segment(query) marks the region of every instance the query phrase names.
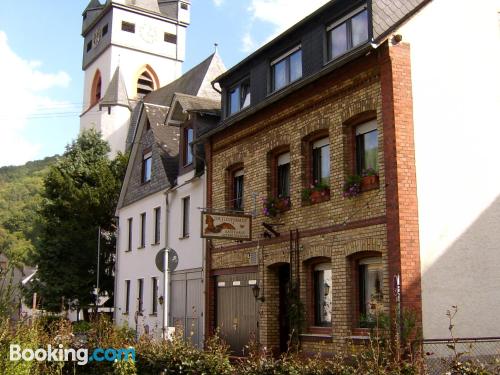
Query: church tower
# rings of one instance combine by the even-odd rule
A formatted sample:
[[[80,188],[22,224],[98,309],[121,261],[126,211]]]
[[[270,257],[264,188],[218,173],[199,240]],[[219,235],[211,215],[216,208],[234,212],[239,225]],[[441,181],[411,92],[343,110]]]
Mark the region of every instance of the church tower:
[[[97,0],[91,0],[83,13],[82,35],[84,39],[82,68],[84,72],[84,92],[82,113],[80,117],[80,131],[93,128],[101,132],[104,139],[110,143],[113,155],[120,151],[124,151],[131,114],[136,105],[144,96],[178,78],[182,73],[182,63],[185,58],[186,30],[190,22],[190,9],[191,5],[189,0],[107,0],[103,5]]]

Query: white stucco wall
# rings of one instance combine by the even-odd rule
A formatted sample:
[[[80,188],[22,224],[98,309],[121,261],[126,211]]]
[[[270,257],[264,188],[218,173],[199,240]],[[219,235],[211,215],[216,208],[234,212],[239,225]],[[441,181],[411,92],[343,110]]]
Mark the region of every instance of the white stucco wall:
[[[143,302],[144,315],[139,319],[140,333],[144,325],[148,325],[151,331],[156,331],[161,335],[162,319],[162,307],[158,305],[158,316],[152,316],[152,277],[157,277],[159,282],[158,296],[164,296],[163,283],[163,274],[156,268],[155,257],[159,250],[166,247],[165,240],[166,206],[164,192],[159,192],[119,210],[119,220],[118,257],[116,277],[117,278],[115,302],[116,310],[116,322],[120,325],[128,324],[130,328],[135,328],[134,314],[137,310],[138,286],[138,279],[143,278],[144,282]],[[160,244],[152,245],[154,241],[155,216],[153,211],[157,207],[161,207],[161,229]],[[146,212],[146,235],[145,248],[139,250],[140,242],[140,215]],[[130,296],[129,315],[125,315],[125,280],[130,280]],[[126,252],[128,244],[128,218],[133,218],[132,246],[130,252]]]
[[[170,208],[169,237],[169,246],[177,251],[179,255],[179,269],[193,269],[203,267],[202,250],[204,242],[200,236],[201,232],[201,214],[199,208],[204,207],[204,193],[205,175],[191,180],[194,176],[194,171],[178,177],[178,188],[172,191],[169,195]],[[182,199],[189,196],[190,198],[190,235],[186,238],[182,238],[182,222],[183,218],[182,207]],[[189,182],[186,185],[182,186],[185,182]]]
[[[415,136],[422,278],[424,338],[445,338],[449,336],[446,312],[453,304],[458,306],[455,336],[462,337],[500,336],[498,313],[500,309],[500,195],[499,151],[500,127],[500,30],[498,18],[500,2],[489,0],[474,1],[434,0],[397,32],[403,36],[403,42],[411,44],[411,54]]]
[[[204,207],[204,191],[205,177],[191,179],[194,173],[189,173],[179,178],[177,189],[173,189],[168,195],[169,206],[167,211],[165,191],[159,192],[120,209],[118,213],[120,225],[119,233],[116,290],[115,302],[116,306],[116,322],[120,325],[126,325],[135,329],[135,313],[137,309],[138,287],[138,279],[144,278],[144,314],[139,319],[139,333],[144,332],[144,326],[149,325],[150,332],[160,336],[163,322],[163,307],[159,304],[157,317],[150,315],[152,311],[152,277],[157,277],[159,282],[158,296],[164,296],[163,275],[155,266],[155,257],[159,250],[168,247],[175,249],[179,257],[179,263],[176,271],[191,270],[197,272],[202,271],[203,264],[204,244],[200,236],[200,229],[201,223],[199,207]],[[190,196],[190,236],[182,239],[182,198]],[[155,207],[161,207],[161,230],[160,245],[151,245],[154,241],[154,211]],[[140,214],[146,211],[146,248],[138,249],[140,245]],[[131,280],[130,301],[130,311],[128,315],[124,314],[125,310],[125,280]],[[133,218],[132,252],[126,252],[128,244],[128,218]],[[168,243],[165,242],[167,226],[168,224]],[[200,282],[200,294],[203,294],[203,284]],[[202,309],[197,312],[202,318],[203,314]],[[203,301],[200,304],[203,309]]]

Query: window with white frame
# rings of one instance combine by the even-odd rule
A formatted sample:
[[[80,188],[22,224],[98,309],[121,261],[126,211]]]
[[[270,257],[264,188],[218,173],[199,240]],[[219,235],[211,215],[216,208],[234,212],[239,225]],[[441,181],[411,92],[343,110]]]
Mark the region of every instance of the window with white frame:
[[[313,270],[313,281],[314,303],[314,326],[330,326],[332,322],[332,268],[331,263],[322,263],[315,266]]]
[[[146,213],[142,213],[140,216],[141,223],[140,230],[140,248],[144,248],[146,243]]]
[[[190,229],[189,230],[190,210],[190,198],[189,196],[182,199],[182,206],[183,214],[182,212],[183,217],[182,228],[182,237],[184,238],[189,237],[189,233]]]
[[[278,155],[277,160],[277,196],[280,198],[285,198],[290,196],[290,153],[286,152]]]
[[[334,23],[327,28],[328,44],[328,54],[329,60],[334,59],[362,44],[368,41],[369,34],[368,29],[368,13],[366,7],[357,10],[349,14],[340,20]]]
[[[156,277],[152,277],[152,314],[157,314],[158,294],[158,278]]]
[[[142,182],[145,183],[149,182],[151,180],[152,162],[152,152],[149,152],[143,155],[142,172]]]
[[[272,87],[272,91],[277,91],[302,77],[302,55],[301,46],[298,46],[291,50],[271,62]]]
[[[316,141],[312,143],[312,170],[313,184],[316,185],[320,184],[329,185],[330,175],[330,151],[329,138],[325,137]]]
[[[249,106],[251,102],[250,81],[249,79],[245,79],[240,83],[230,88],[228,94],[228,115],[234,114]]]
[[[356,170],[357,174],[361,175],[370,170],[378,173],[379,166],[378,165],[378,137],[377,124],[376,120],[373,120],[357,126],[355,130],[356,142]]]
[[[358,299],[360,328],[368,328],[374,323],[381,304],[383,300],[383,272],[382,257],[368,257],[358,261],[357,273],[359,294]]]

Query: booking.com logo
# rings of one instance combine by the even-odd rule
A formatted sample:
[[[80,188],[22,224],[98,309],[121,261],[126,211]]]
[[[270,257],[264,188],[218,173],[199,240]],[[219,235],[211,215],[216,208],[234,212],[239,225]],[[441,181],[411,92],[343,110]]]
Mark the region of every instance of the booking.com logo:
[[[78,365],[85,365],[90,362],[102,362],[106,361],[110,362],[131,360],[135,362],[135,348],[119,349],[107,348],[109,349],[95,348],[89,357],[89,349],[78,349],[64,348],[62,344],[54,348],[49,344],[46,349],[42,348],[36,349],[27,348],[23,349],[17,344],[10,344],[10,361],[32,361],[65,362],[77,362]]]

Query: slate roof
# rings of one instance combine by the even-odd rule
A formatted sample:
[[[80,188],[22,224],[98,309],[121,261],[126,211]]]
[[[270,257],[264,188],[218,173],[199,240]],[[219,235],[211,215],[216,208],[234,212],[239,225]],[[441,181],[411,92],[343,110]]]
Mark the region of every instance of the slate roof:
[[[388,34],[417,11],[430,0],[372,0],[373,33],[374,39],[378,40]]]
[[[207,98],[178,93],[175,93],[172,105],[168,113],[165,123],[174,126],[185,121],[189,112],[201,112],[207,114],[217,115],[220,116],[221,110],[221,103],[220,99]]]
[[[170,106],[175,93],[179,93],[197,96],[199,95],[206,96],[210,95],[214,97],[219,96],[211,86],[211,82],[218,76],[223,73],[225,68],[218,54],[214,53],[199,64],[184,74],[178,79],[163,87],[150,93],[144,98],[144,102],[146,103]]]
[[[102,99],[100,103],[100,108],[105,107],[109,107],[118,105],[120,106],[124,106],[130,109],[130,105],[128,96],[124,80],[121,74],[119,66],[118,66],[115,71],[112,78]]]
[[[100,0],[90,0],[89,4],[87,6],[83,12],[84,15],[87,11],[92,10],[100,9],[104,7],[105,6],[98,1]]]

